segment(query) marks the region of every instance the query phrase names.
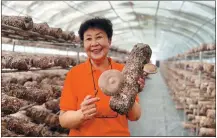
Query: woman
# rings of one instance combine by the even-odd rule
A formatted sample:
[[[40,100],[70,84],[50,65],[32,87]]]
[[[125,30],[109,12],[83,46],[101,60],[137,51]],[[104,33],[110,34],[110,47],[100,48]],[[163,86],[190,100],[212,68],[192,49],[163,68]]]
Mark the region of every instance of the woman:
[[[130,136],[128,125],[128,120],[135,121],[139,119],[141,115],[141,111],[140,106],[138,102],[138,95],[133,106],[128,115],[120,115],[110,109],[109,105],[109,101],[110,97],[103,94],[103,92],[99,89],[98,84],[98,80],[100,75],[105,71],[109,69],[116,69],[121,71],[123,69],[124,65],[114,62],[111,58],[107,57],[111,43],[113,31],[111,21],[107,19],[103,18],[94,18],[84,22],[80,27],[79,32],[79,37],[83,42],[85,51],[88,57],[85,63],[80,64],[72,68],[67,74],[61,96],[60,103],[60,108],[61,110],[59,118],[61,126],[65,128],[69,128],[70,130],[69,136]],[[144,79],[140,78],[138,81],[142,89],[144,86]]]

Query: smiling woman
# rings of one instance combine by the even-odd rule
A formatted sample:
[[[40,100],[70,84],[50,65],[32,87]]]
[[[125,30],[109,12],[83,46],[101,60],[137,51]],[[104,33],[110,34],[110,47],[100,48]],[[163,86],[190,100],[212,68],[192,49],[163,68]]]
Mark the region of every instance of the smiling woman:
[[[212,116],[215,112],[216,80],[216,70],[215,66],[216,60],[216,9],[215,0],[203,1],[124,1],[16,1],[2,1],[2,56],[2,89],[5,94],[13,96],[13,90],[22,96],[10,98],[10,102],[4,103],[4,109],[10,110],[15,102],[13,109],[18,106],[13,98],[23,99],[25,92],[21,86],[27,87],[36,92],[49,90],[51,96],[47,100],[42,106],[51,100],[59,101],[51,106],[56,108],[51,112],[57,113],[55,120],[63,127],[70,131],[61,131],[60,126],[54,128],[49,126],[45,117],[40,118],[40,125],[37,119],[32,118],[28,121],[29,127],[18,120],[7,118],[7,111],[2,111],[2,117],[6,117],[7,122],[2,124],[2,128],[6,127],[7,133],[1,132],[2,136],[11,136],[10,131],[15,133],[14,137],[20,134],[27,136],[39,136],[45,131],[27,131],[32,128],[32,124],[47,127],[53,132],[47,136],[61,136],[60,132],[70,136],[199,136],[216,136],[214,124],[217,120]],[[143,53],[148,51],[142,48],[146,44],[150,47],[152,52],[150,61]],[[140,75],[145,75],[145,77],[139,80]],[[34,105],[31,100],[25,99],[29,101],[30,105]],[[134,47],[139,51],[135,53]],[[152,64],[158,65],[156,69]],[[25,110],[22,114],[27,115]],[[139,90],[144,91],[138,94]]]
[[[90,58],[91,56],[91,59],[100,62],[101,60],[105,60],[106,58],[107,53],[108,53],[111,42],[111,40],[109,40],[106,33],[100,29],[88,29],[84,34],[84,46],[85,50],[87,53]]]
[[[101,74],[107,70],[114,69],[122,71],[124,65],[115,62],[109,57],[107,57],[111,44],[113,32],[112,25],[111,21],[107,19],[103,18],[94,18],[88,20],[81,24],[79,31],[80,38],[83,42],[84,48],[88,58],[85,63],[76,66],[69,71],[67,75],[62,93],[60,102],[60,106],[61,112],[59,117],[61,126],[66,128],[70,128],[70,132],[69,136],[128,136],[130,135],[128,127],[128,120],[135,121],[139,119],[141,114],[141,110],[138,101],[138,96],[137,96],[132,108],[126,115],[120,115],[113,111],[109,106],[110,96],[106,96],[99,88],[98,83],[97,83]],[[141,88],[145,87],[144,86],[144,80],[140,78],[138,82]]]

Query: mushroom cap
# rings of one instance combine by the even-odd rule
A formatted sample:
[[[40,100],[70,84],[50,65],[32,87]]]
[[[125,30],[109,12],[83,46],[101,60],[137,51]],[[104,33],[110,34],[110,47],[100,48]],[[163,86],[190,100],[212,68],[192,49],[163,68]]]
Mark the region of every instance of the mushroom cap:
[[[120,92],[119,89],[124,79],[123,75],[122,74],[119,70],[111,69],[113,70],[108,70],[102,73],[100,77],[99,76],[98,85],[102,91],[104,93],[108,96],[112,96]]]
[[[145,64],[143,68],[143,71],[149,74],[153,74],[157,73],[157,66],[153,65],[155,64],[147,63],[149,64]]]

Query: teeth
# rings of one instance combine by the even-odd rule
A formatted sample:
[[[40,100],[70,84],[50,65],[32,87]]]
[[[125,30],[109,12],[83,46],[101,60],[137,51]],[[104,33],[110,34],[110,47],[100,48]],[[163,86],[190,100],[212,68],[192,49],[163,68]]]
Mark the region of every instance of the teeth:
[[[102,50],[100,49],[96,50],[91,51],[93,52],[100,52]]]

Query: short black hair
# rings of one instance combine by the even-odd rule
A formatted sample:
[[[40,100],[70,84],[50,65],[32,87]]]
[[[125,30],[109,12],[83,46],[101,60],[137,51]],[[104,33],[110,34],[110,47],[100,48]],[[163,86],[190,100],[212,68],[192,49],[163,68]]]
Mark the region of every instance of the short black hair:
[[[111,40],[113,33],[112,23],[109,19],[100,17],[94,17],[96,18],[92,18],[87,20],[81,24],[78,32],[80,38],[83,42],[84,36],[85,31],[86,31],[90,28],[95,28],[103,30],[107,35],[108,39]]]

